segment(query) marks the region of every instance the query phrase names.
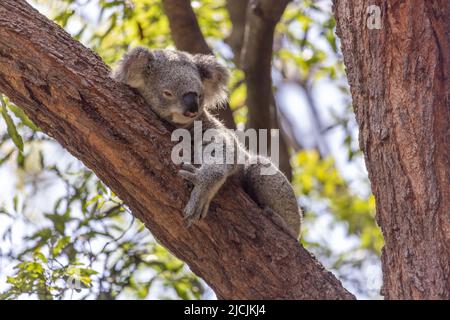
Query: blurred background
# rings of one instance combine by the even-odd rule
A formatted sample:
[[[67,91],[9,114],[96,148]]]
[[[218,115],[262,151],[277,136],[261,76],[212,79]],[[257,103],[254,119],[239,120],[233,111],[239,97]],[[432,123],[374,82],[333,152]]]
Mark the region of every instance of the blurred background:
[[[130,48],[139,45],[155,48],[179,49],[195,53],[212,53],[231,70],[229,103],[218,114],[230,128],[279,128],[281,133],[280,167],[291,180],[305,215],[302,233],[302,244],[343,282],[344,286],[361,299],[379,299],[381,281],[380,256],[383,241],[381,233],[375,222],[375,204],[357,139],[358,133],[331,9],[331,0],[324,1],[294,0],[279,12],[280,19],[268,19],[264,27],[249,19],[247,13],[252,4],[247,0],[41,0],[28,0],[30,4],[96,53],[111,67]],[[44,134],[6,96],[0,96],[1,103],[0,134],[0,299],[215,299],[214,292],[183,263],[157,244],[147,229],[128,212],[128,208],[88,169],[53,140]]]

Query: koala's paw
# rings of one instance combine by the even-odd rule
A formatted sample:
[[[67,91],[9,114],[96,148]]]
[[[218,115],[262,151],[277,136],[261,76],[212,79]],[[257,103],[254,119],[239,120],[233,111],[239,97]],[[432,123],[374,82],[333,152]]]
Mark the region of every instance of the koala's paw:
[[[199,174],[198,169],[191,164],[190,163],[186,163],[182,162],[181,167],[182,169],[178,171],[178,175],[184,179],[189,181],[190,182],[195,185],[199,184],[200,180],[198,176]]]
[[[187,225],[189,227],[195,222],[196,222],[203,218],[207,215],[210,203],[209,193],[201,184],[201,180],[199,176],[199,169],[195,168],[192,164],[186,163],[181,164],[182,169],[178,173],[181,177],[189,181],[194,184],[189,201],[184,210],[184,218]]]
[[[208,212],[210,203],[207,193],[203,192],[199,186],[195,186],[191,194],[189,201],[184,210],[184,219],[188,228],[194,223],[198,221],[206,216]]]

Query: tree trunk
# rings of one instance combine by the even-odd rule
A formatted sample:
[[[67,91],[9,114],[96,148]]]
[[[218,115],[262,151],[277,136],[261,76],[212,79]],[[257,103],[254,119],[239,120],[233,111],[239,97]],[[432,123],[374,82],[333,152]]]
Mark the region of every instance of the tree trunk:
[[[388,299],[450,299],[450,241],[449,114],[450,4],[449,0],[369,1],[334,0],[334,10],[349,80],[356,117],[360,127],[360,146],[363,151],[377,205],[377,222],[381,226],[385,240],[382,258],[384,295]],[[381,12],[380,29],[373,28],[377,12],[368,5],[377,5]]]
[[[263,129],[279,129],[279,124],[276,103],[273,93],[272,82],[272,61],[274,34],[276,26],[290,0],[281,0],[277,1],[265,0],[255,0],[249,2],[246,10],[245,31],[243,37],[242,51],[239,56],[240,61],[238,61],[245,74],[245,79],[247,91],[246,103],[248,111],[248,116],[247,127],[258,130]],[[290,163],[290,158],[289,149],[286,140],[283,135],[280,135],[279,146],[279,168],[291,182],[292,178],[292,169]],[[229,7],[236,6],[236,3],[229,3]],[[270,142],[270,135],[269,133],[266,140]],[[236,14],[232,9],[230,15]]]
[[[218,296],[228,299],[349,299],[353,297],[330,272],[326,271],[300,244],[277,227],[238,186],[230,182],[214,200],[208,218],[188,229],[183,223],[182,212],[189,195],[189,186],[176,175],[177,169],[170,159],[171,147],[170,135],[172,128],[160,121],[146,106],[142,98],[129,88],[110,79],[108,67],[91,51],[72,39],[65,31],[41,15],[23,0],[1,0],[0,5],[0,90],[18,104],[34,122],[92,170],[129,206],[132,211],[171,252],[184,261],[215,290]]]

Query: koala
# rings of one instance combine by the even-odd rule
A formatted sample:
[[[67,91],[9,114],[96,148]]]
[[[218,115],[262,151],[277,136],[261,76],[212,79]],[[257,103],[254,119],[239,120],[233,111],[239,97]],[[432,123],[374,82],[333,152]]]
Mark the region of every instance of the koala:
[[[227,69],[223,66],[211,55],[192,55],[186,52],[167,50],[150,50],[141,47],[137,47],[125,55],[119,62],[111,76],[117,81],[127,84],[138,91],[157,115],[177,128],[193,129],[194,121],[202,121],[202,130],[212,129],[223,138],[218,148],[223,148],[223,154],[233,149],[245,154],[245,163],[229,163],[225,161],[221,164],[202,163],[199,167],[189,163],[182,163],[178,175],[193,184],[190,198],[184,210],[184,216],[188,226],[207,215],[211,201],[228,178],[232,177],[238,180],[253,200],[271,217],[274,222],[286,232],[296,238],[300,235],[301,218],[302,214],[293,190],[288,180],[268,158],[249,153],[238,140],[236,135],[211,114],[212,110],[225,102],[227,98],[227,83],[229,76]],[[271,169],[275,174],[269,175],[261,175],[262,167]],[[200,152],[198,146],[194,145],[193,152]],[[215,138],[210,144],[218,143]]]

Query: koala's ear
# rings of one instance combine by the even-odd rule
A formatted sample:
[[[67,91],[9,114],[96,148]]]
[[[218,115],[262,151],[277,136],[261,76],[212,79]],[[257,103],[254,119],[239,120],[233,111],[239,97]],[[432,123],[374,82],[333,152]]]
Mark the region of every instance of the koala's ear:
[[[218,106],[227,99],[227,86],[229,74],[228,70],[222,65],[211,55],[204,55],[198,54],[194,56],[194,60],[197,67],[204,86],[204,99],[206,107],[213,108]]]
[[[146,77],[151,67],[151,64],[154,59],[153,53],[149,50],[145,48],[141,47],[136,47],[124,56],[119,62],[117,67],[113,73],[112,72],[112,77],[116,80],[122,82],[131,86],[131,87],[139,89],[145,87],[145,83]]]

